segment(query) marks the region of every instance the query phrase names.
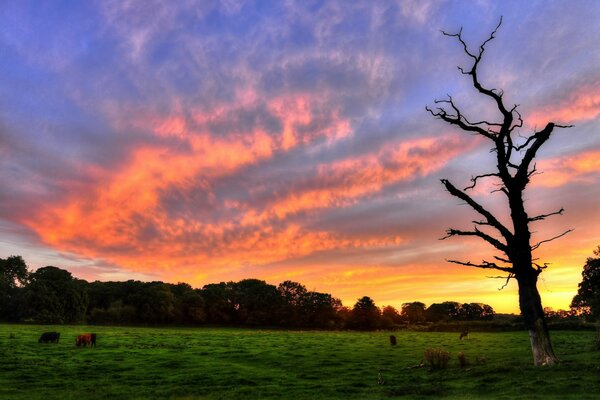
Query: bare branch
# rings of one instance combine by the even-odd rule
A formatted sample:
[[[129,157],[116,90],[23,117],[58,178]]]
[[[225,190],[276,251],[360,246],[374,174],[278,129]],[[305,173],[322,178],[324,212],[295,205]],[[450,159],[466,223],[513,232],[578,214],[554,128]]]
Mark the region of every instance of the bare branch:
[[[466,42],[462,39],[462,27],[461,27],[458,33],[452,34],[446,32],[442,30],[441,33],[446,36],[451,37],[456,37],[458,40],[463,46],[465,53],[477,61],[477,57],[473,54],[469,52]]]
[[[487,278],[496,279],[506,279],[506,282],[499,288],[497,289],[500,291],[504,289],[508,284],[511,278],[512,280],[515,276],[514,274],[510,274],[507,276],[487,276]]]
[[[514,112],[516,113],[518,118],[517,117],[518,122],[516,123],[511,127],[510,126],[509,132],[512,132],[514,129],[522,127],[524,122],[523,121],[521,114],[519,113],[517,109],[518,105],[516,103],[513,108],[512,110],[511,108],[511,113]]]
[[[541,265],[539,263],[533,262],[531,263],[536,267],[536,271],[537,275],[541,274],[549,265],[551,263],[546,262]]]
[[[490,35],[490,37],[481,44],[480,49],[479,57],[478,57],[480,60],[482,56],[485,49],[485,45],[496,37],[495,36],[502,23],[503,17],[501,16],[498,24],[495,29],[494,29]],[[502,92],[498,95],[502,96]]]
[[[434,100],[434,104],[449,104],[452,109],[454,110],[455,114],[450,114],[443,108],[437,106],[437,111],[434,111],[427,106],[424,108],[435,117],[439,118],[452,125],[456,125],[465,131],[477,133],[490,139],[494,140],[494,135],[481,127],[469,124],[454,103],[451,96],[448,96],[448,100]]]
[[[478,179],[488,177],[497,177],[500,175],[497,173],[487,173],[489,174],[484,174],[476,176],[471,178],[472,185],[469,186],[463,189],[464,191],[475,188]]]
[[[455,187],[446,179],[442,179],[441,181],[447,189],[449,193],[459,198],[464,201],[469,205],[486,219],[486,223],[498,230],[508,243],[512,242],[513,235],[510,230],[500,223],[490,212],[485,209],[478,203],[465,193],[459,190]]]
[[[493,257],[497,260],[508,264],[512,264],[512,262],[508,259],[503,258],[496,256]]]
[[[535,250],[540,247],[541,244],[550,242],[563,236],[573,231],[573,229],[569,229],[556,236],[549,239],[543,240],[539,242],[532,246],[531,247],[531,251]]]
[[[528,220],[531,222],[542,220],[543,220],[548,217],[556,215],[561,215],[565,212],[564,208],[561,208],[560,210],[550,213],[546,214],[542,214],[534,217],[529,218]]]
[[[480,238],[491,244],[493,246],[505,253],[508,251],[508,246],[497,239],[481,231],[475,227],[475,231],[465,231],[453,229],[452,228],[447,230],[447,235],[439,240],[444,240],[453,236],[475,236]]]
[[[529,142],[531,138],[533,138],[533,142],[529,148],[527,149],[515,176],[515,179],[520,182],[522,187],[528,182],[527,176],[529,172],[529,165],[536,155],[536,154],[539,149],[549,138],[556,124],[549,122],[543,130],[537,132],[526,141],[526,143]]]
[[[484,269],[493,269],[503,271],[512,274],[514,273],[513,269],[508,267],[501,267],[494,263],[491,263],[484,260],[480,264],[476,264],[469,262],[471,261],[465,262],[454,260],[445,260],[448,262],[466,266]]]

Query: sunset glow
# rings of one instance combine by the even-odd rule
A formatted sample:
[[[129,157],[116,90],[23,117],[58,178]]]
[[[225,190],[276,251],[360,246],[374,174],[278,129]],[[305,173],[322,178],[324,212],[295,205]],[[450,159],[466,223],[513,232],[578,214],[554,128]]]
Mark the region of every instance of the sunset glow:
[[[326,2],[172,2],[136,0],[120,2],[75,2],[58,6],[7,2],[0,5],[2,72],[0,76],[0,258],[21,254],[32,269],[55,264],[86,280],[136,279],[187,282],[197,287],[216,282],[258,277],[274,284],[290,279],[339,298],[349,307],[361,296],[371,296],[379,307],[418,300],[428,304],[447,300],[490,303],[498,312],[518,312],[515,282],[500,292],[503,280],[485,278],[490,273],[447,263],[446,259],[480,260],[492,257],[492,249],[472,238],[440,239],[448,227],[469,228],[475,216],[442,188],[441,177],[464,189],[472,176],[491,172],[496,165],[488,143],[434,119],[423,109],[449,92],[474,120],[497,118],[455,67],[467,63],[462,49],[439,33],[440,28],[455,32],[463,25],[466,38],[475,45],[491,31],[502,14],[505,20],[480,67],[486,84],[504,91],[508,103],[521,105],[525,136],[551,122],[574,126],[556,131],[540,153],[525,203],[531,216],[565,207],[566,213],[535,225],[534,240],[542,240],[573,227],[573,233],[538,249],[539,258],[550,263],[539,286],[546,307],[567,308],[577,289],[583,264],[600,241],[600,79],[600,3],[443,2],[439,1]],[[502,196],[488,179],[473,190],[476,198],[506,216]]]

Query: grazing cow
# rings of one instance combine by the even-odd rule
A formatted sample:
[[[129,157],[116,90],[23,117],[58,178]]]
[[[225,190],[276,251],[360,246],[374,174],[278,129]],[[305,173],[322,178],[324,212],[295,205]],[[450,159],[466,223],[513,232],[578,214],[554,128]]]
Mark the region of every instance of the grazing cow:
[[[76,346],[79,347],[83,346],[86,347],[90,347],[92,342],[92,334],[88,333],[86,334],[81,334],[77,336],[76,341]]]
[[[396,346],[397,342],[397,337],[396,339],[395,335],[390,335],[390,343],[392,346]]]
[[[469,339],[469,332],[468,328],[465,328],[461,333],[459,339],[462,340],[464,338]]]
[[[56,332],[44,332],[40,337],[38,341],[38,343],[58,343],[60,338],[60,333]]]
[[[90,334],[91,336],[91,346],[95,347],[96,345],[96,333],[92,333]]]

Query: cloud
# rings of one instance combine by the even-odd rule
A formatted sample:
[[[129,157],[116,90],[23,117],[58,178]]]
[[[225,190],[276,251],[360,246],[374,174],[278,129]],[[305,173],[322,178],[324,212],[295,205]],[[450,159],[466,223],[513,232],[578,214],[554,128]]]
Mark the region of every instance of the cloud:
[[[381,301],[396,303],[425,296],[437,300],[445,288],[438,275],[449,271],[443,260],[449,251],[458,256],[478,247],[440,245],[437,240],[444,228],[469,214],[450,200],[437,181],[439,177],[467,177],[484,165],[477,140],[449,133],[422,110],[440,93],[456,93],[457,100],[484,114],[487,110],[478,99],[462,95],[473,90],[453,66],[464,62],[464,53],[443,39],[437,30],[463,26],[471,37],[485,37],[501,13],[510,29],[501,29],[488,54],[484,81],[498,82],[523,105],[525,120],[542,127],[549,120],[583,126],[550,142],[551,157],[537,164],[546,173],[535,177],[531,193],[561,192],[571,182],[582,187],[598,180],[596,131],[598,116],[597,50],[593,45],[597,8],[566,5],[516,7],[510,4],[389,1],[370,3],[340,1],[312,2],[180,1],[112,0],[45,7],[19,1],[0,10],[0,50],[3,55],[3,73],[0,77],[0,183],[8,189],[0,192],[0,220],[12,227],[4,234],[35,257],[45,247],[64,255],[64,265],[91,279],[141,277],[198,283],[252,276],[283,280],[290,276],[352,302],[359,294],[381,293]],[[446,288],[457,294],[479,284],[461,284],[461,278],[481,278],[475,273],[452,272]],[[588,198],[598,198],[591,188]]]
[[[547,122],[553,122],[559,124],[565,124],[580,123],[596,119],[600,114],[600,78],[596,77],[596,79],[586,83],[561,96],[556,103],[547,105],[531,112],[526,119],[529,125],[534,126],[541,127],[545,126]]]
[[[537,186],[552,187],[559,187],[568,184],[578,183],[579,184],[593,184],[597,181],[600,174],[600,150],[595,150],[584,151],[580,153],[568,155],[540,161],[537,168],[541,173],[533,178],[533,184]]]

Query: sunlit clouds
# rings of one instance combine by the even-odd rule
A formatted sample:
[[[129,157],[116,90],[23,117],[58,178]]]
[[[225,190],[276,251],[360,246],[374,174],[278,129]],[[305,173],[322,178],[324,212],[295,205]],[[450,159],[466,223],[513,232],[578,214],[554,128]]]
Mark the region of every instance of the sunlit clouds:
[[[494,169],[494,156],[483,139],[454,130],[426,113],[424,107],[449,93],[472,114],[472,120],[495,117],[455,66],[466,63],[460,49],[438,32],[463,28],[466,37],[475,44],[504,16],[504,24],[486,53],[483,68],[486,85],[504,90],[508,105],[519,102],[525,122],[520,134],[527,135],[551,122],[574,127],[557,130],[539,155],[526,202],[532,215],[564,206],[566,214],[535,226],[534,238],[548,237],[572,227],[573,233],[538,250],[541,258],[552,262],[540,287],[546,305],[567,308],[580,276],[581,267],[598,242],[600,157],[599,4],[591,1],[574,4],[446,3],[427,1],[343,2],[175,2],[134,0],[89,2],[65,5],[7,2],[0,5],[0,52],[3,58],[0,80],[0,258],[19,253],[35,268],[48,264],[65,267],[84,279],[157,279],[200,286],[219,281],[259,278],[275,283],[290,279],[341,298],[347,306],[366,294],[381,306],[419,300],[428,304],[438,301],[487,302],[500,311],[517,311],[515,286],[498,291],[503,282],[479,271],[445,263],[450,258],[484,259],[492,254],[485,244],[463,238],[439,241],[448,227],[466,228],[476,217],[445,192],[439,180],[446,177],[460,187],[469,186],[471,177]],[[493,193],[494,181],[482,181],[472,194],[502,213],[502,193]]]

